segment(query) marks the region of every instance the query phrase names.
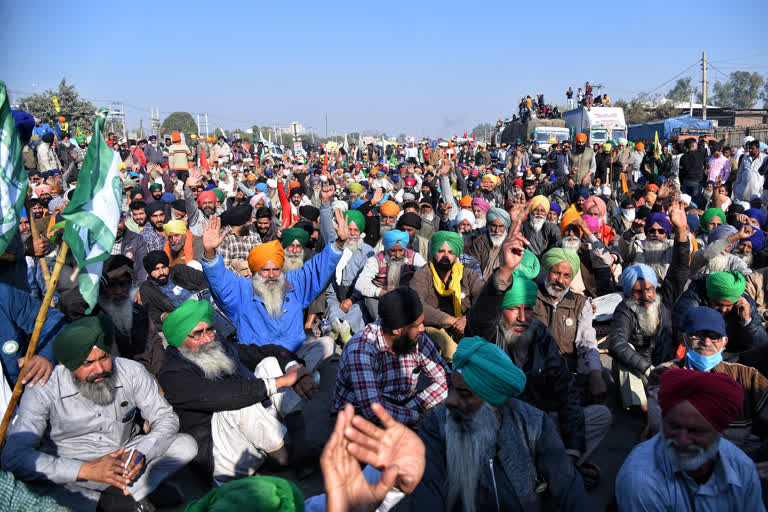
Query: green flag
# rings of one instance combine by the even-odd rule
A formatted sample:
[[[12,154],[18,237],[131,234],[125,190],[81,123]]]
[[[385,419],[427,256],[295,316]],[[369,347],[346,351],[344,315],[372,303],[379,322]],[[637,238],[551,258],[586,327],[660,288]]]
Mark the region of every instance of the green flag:
[[[87,313],[91,311],[98,301],[99,284],[104,260],[110,256],[115,240],[121,212],[121,184],[117,167],[121,161],[119,155],[108,146],[103,136],[103,128],[107,110],[101,108],[94,124],[94,134],[90,143],[78,178],[78,182],[71,201],[62,213],[62,217],[67,221],[63,239],[70,247],[79,269],[78,281],[80,293],[89,305]]]
[[[22,145],[10,107],[5,83],[0,80],[0,254],[4,253],[13,237],[15,236],[21,216],[28,186],[27,174],[23,164],[22,155]]]

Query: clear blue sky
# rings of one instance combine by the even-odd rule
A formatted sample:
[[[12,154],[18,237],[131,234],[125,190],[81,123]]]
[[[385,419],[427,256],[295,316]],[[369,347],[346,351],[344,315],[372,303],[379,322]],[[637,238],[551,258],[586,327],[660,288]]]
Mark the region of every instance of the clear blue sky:
[[[330,131],[383,130],[390,134],[448,136],[513,113],[521,95],[543,92],[548,102],[564,103],[564,90],[588,82],[604,84],[613,100],[649,91],[698,61],[702,51],[726,74],[738,68],[768,74],[768,1],[747,1],[729,7],[721,2],[527,2],[528,8],[511,1],[461,2],[265,2],[126,2],[46,2],[4,1],[0,28],[0,77],[14,90],[29,92],[55,88],[63,75],[87,98],[125,101],[129,128],[137,127],[140,117],[148,127],[150,104],[167,113],[177,110],[209,113],[211,127],[235,128],[298,121],[323,134],[325,113]],[[709,69],[709,79],[724,79],[716,70]],[[686,74],[700,79],[697,65]]]

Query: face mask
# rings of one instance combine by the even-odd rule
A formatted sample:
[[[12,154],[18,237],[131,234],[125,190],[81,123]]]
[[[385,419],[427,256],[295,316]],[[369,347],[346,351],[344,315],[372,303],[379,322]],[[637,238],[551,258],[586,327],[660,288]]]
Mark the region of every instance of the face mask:
[[[623,216],[624,216],[626,220],[631,222],[634,221],[635,217],[635,209],[623,209],[622,207],[621,212]]]
[[[719,352],[710,356],[703,356],[694,351],[689,349],[686,354],[691,366],[700,371],[709,371],[718,364],[723,361],[722,351]]]

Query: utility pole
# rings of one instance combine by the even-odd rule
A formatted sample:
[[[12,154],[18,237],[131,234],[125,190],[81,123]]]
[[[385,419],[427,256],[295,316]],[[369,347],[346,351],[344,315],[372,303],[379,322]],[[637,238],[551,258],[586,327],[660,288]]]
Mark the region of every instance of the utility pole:
[[[702,52],[702,119],[707,120],[707,91],[706,58],[706,52]]]

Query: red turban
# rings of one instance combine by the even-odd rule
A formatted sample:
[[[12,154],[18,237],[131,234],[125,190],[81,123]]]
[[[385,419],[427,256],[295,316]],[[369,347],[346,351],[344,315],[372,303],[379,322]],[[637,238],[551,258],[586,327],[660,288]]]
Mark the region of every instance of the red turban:
[[[202,192],[198,195],[197,202],[199,206],[202,206],[203,202],[207,200],[209,200],[215,203],[217,200],[217,198],[215,194],[212,190],[208,190]]]
[[[704,416],[715,429],[721,432],[737,417],[742,408],[744,396],[743,388],[731,377],[725,374],[674,368],[666,371],[661,375],[658,400],[663,416],[681,402],[687,400]]]

